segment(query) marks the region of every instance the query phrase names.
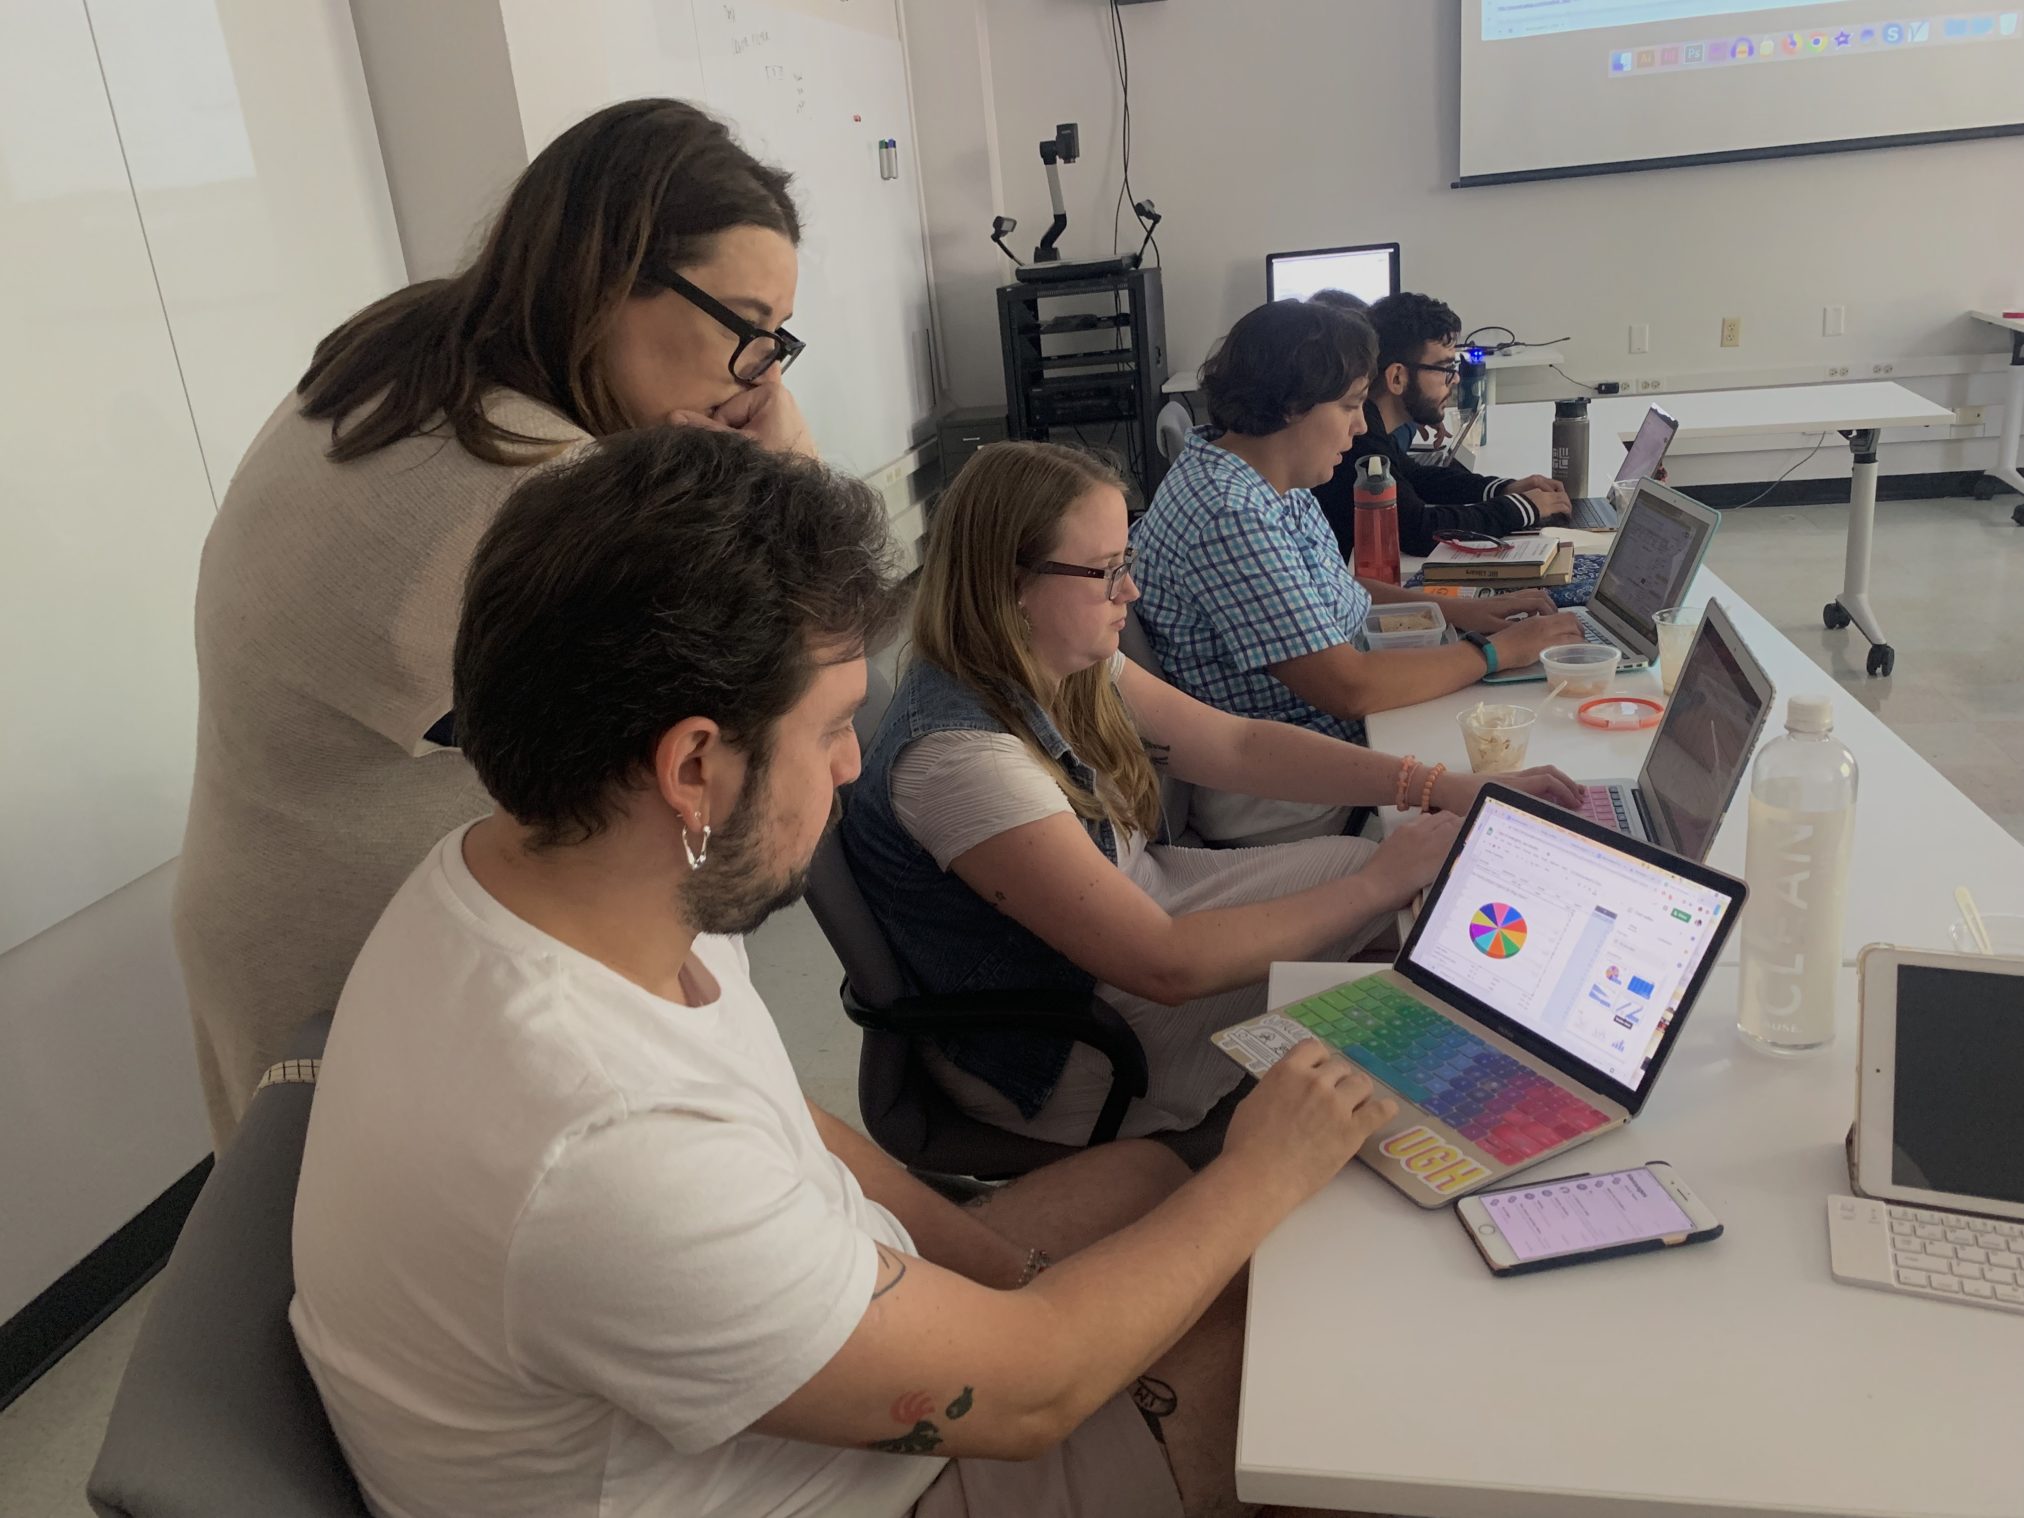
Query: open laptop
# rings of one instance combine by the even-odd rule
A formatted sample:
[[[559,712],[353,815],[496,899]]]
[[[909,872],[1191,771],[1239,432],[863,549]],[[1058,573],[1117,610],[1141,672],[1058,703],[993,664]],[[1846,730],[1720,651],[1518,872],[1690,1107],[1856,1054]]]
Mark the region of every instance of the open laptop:
[[[1746,897],[1743,883],[1520,793],[1484,787],[1394,966],[1212,1035],[1222,1051],[1258,1075],[1310,1034],[1333,1044],[1401,1103],[1398,1116],[1370,1139],[1358,1156],[1419,1206],[1435,1208],[1607,1131],[1641,1111]]]
[[[1585,786],[1581,812],[1593,820],[1694,861],[1704,861],[1745,772],[1774,705],[1775,687],[1718,602],[1710,601],[1671,700],[1636,780],[1613,780]]]
[[[1573,500],[1570,526],[1586,530],[1613,531],[1620,525],[1622,506],[1633,496],[1638,483],[1657,474],[1679,427],[1678,420],[1657,406],[1649,409],[1623,460],[1607,495]]]
[[[1682,604],[1720,523],[1719,513],[1653,480],[1643,480],[1614,540],[1588,606],[1574,609],[1587,641],[1614,645],[1622,652],[1622,669],[1648,668],[1657,658],[1656,612]],[[1484,676],[1483,683],[1495,685],[1543,680],[1544,672],[1536,663]]]

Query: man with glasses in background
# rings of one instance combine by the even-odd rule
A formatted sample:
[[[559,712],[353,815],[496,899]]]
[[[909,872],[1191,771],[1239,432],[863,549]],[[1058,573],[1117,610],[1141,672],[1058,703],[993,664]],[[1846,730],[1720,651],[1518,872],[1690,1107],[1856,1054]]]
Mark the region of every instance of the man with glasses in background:
[[[1459,376],[1460,319],[1450,306],[1421,293],[1399,292],[1368,306],[1366,314],[1378,337],[1378,358],[1365,408],[1367,427],[1329,480],[1314,491],[1347,561],[1352,558],[1354,525],[1353,485],[1363,458],[1383,456],[1396,484],[1400,545],[1405,554],[1430,554],[1439,536],[1460,531],[1504,535],[1571,520],[1571,503],[1562,484],[1542,474],[1509,480],[1476,473],[1456,463],[1434,464],[1414,460],[1408,450],[1419,428],[1439,426]],[[1325,291],[1314,299],[1338,306],[1344,298]]]

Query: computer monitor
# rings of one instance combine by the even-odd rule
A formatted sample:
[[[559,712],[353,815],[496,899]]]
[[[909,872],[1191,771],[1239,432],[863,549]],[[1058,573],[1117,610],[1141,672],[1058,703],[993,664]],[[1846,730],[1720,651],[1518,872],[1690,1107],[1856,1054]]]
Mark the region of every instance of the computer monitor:
[[[1372,303],[1400,290],[1400,244],[1393,242],[1268,254],[1266,262],[1268,300],[1305,299],[1324,289],[1338,289]]]

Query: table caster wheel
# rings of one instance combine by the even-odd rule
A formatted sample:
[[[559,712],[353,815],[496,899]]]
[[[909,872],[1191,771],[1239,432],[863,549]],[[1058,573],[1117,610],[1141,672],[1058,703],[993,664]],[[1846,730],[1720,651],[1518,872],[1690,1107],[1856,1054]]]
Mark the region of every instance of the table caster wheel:
[[[2013,509],[2013,520],[2017,525],[2024,526],[2024,504]]]
[[[1823,621],[1826,628],[1833,630],[1844,629],[1851,624],[1851,615],[1837,602],[1829,602],[1823,609]]]
[[[1893,673],[1895,656],[1893,647],[1886,645],[1875,645],[1870,649],[1867,662],[1867,674],[1873,677],[1889,677]]]

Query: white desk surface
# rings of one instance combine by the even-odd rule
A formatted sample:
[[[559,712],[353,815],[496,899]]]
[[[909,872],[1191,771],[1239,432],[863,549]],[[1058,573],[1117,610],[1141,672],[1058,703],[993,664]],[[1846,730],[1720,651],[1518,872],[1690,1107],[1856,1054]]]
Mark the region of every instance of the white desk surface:
[[[2006,316],[2000,313],[1976,310],[1969,313],[1973,319],[2016,333],[2024,334],[2024,319]]]
[[[1484,363],[1487,369],[1500,371],[1534,367],[1546,367],[1565,362],[1565,351],[1555,348],[1513,350],[1509,353],[1489,356]],[[1170,394],[1194,393],[1199,390],[1199,369],[1191,369],[1173,374],[1163,387],[1163,393]]]
[[[1704,568],[1687,598],[1690,605],[1718,598],[1777,688],[1765,741],[1782,734],[1786,698],[1793,694],[1822,693],[1834,696],[1837,734],[1856,756],[1860,776],[1845,942],[1847,960],[1871,941],[1948,948],[1947,928],[1957,915],[1952,896],[1956,885],[1968,884],[1984,911],[2024,912],[2024,846],[2008,834],[1715,575]],[[1467,758],[1455,715],[1480,699],[1512,702],[1538,710],[1526,763],[1556,765],[1578,781],[1598,781],[1636,777],[1653,731],[1611,732],[1584,727],[1572,716],[1576,702],[1565,697],[1546,700],[1547,684],[1529,684],[1477,687],[1366,719],[1370,745],[1377,750],[1467,769]],[[1741,876],[1747,833],[1747,775],[1709,856],[1711,866]],[[1618,674],[1614,690],[1663,700],[1655,671]],[[1561,531],[1586,552],[1607,552],[1607,536]],[[1723,956],[1730,963],[1738,957],[1740,934],[1733,934]],[[1379,815],[1387,823],[1398,815],[1388,809]],[[2024,1399],[2024,1369],[2020,1369],[2020,1399]]]
[[[1785,1063],[1743,1048],[1733,1030],[1737,971],[1716,969],[1639,1119],[1540,1169],[1540,1178],[1668,1160],[1712,1207],[1727,1233],[1709,1244],[1504,1280],[1493,1278],[1449,1211],[1424,1212],[1355,1163],[1270,1235],[1252,1263],[1236,1479],[1244,1500],[1454,1518],[1782,1518],[1796,1514],[2011,1518],[2023,1513],[2024,1318],[1840,1285],[1829,1274],[1824,1198],[1848,1187],[1842,1142],[1854,1110],[1856,1043],[1854,971],[1843,971],[1837,1042],[1818,1059]],[[1273,967],[1269,1001],[1280,1006],[1341,982],[1360,966],[1281,964]]]
[[[1892,381],[1867,382],[1599,398],[1590,403],[1590,482],[1580,494],[1599,494],[1597,482],[1613,478],[1620,456],[1598,444],[1612,436],[1627,442],[1637,431],[1651,405],[1657,404],[1680,420],[1679,439],[1718,441],[1725,438],[1877,428],[1950,426],[1954,413]],[[1492,407],[1487,421],[1487,442],[1473,450],[1474,468],[1494,475],[1517,476],[1547,472],[1551,455],[1552,402],[1529,402]]]

